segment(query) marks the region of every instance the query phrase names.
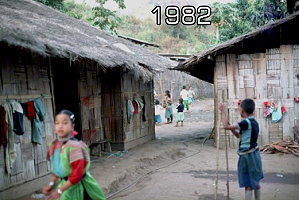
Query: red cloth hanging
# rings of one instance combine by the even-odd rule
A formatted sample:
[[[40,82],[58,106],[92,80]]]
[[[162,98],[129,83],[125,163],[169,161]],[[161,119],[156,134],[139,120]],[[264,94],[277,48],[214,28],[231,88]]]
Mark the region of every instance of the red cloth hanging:
[[[136,101],[134,100],[133,99],[132,104],[134,108],[134,112],[132,113],[137,114],[138,114],[138,105]]]
[[[285,106],[282,106],[281,109],[282,113],[283,113],[287,112]]]
[[[34,102],[32,101],[30,101],[26,103],[27,105],[27,115],[28,119],[33,120],[31,119],[35,119],[36,115],[34,107]]]

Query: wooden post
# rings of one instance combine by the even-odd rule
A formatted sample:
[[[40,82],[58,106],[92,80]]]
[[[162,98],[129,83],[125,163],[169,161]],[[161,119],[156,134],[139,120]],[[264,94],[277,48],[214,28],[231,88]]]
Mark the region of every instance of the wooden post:
[[[161,74],[159,81],[160,90],[161,94],[161,102],[163,106],[164,95],[162,81],[161,82],[162,76],[161,78],[162,74]]]
[[[225,145],[226,161],[226,172],[227,178],[226,176],[227,180],[227,184],[226,182],[227,186],[227,198],[228,200],[230,199],[229,196],[230,196],[229,193],[229,170],[228,155],[228,151],[227,136],[227,132],[225,129]]]
[[[54,83],[53,70],[50,56],[48,61],[49,63],[49,70],[50,84],[50,88],[52,99],[52,106],[53,114],[54,116],[52,117],[55,117],[56,109],[55,99],[54,90]]]
[[[218,115],[219,111],[218,110],[218,95],[217,78],[217,64],[214,69],[214,104],[215,114],[214,118],[215,122],[215,126],[214,126],[216,130],[216,146],[217,150],[216,157],[216,165],[215,182],[215,200],[217,200],[218,190],[218,180],[219,162],[219,150],[220,130],[219,132],[220,124],[218,118],[219,118]]]

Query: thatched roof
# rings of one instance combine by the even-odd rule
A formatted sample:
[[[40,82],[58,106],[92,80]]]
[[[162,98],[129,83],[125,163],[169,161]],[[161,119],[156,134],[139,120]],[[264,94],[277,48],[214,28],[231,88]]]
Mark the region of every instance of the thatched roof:
[[[42,4],[31,0],[0,0],[0,43],[12,46],[28,49],[33,52],[46,56],[55,57],[68,58],[72,60],[82,59],[89,59],[97,62],[99,66],[106,68],[124,67],[134,72],[137,77],[141,77],[148,80],[152,77],[153,72],[162,71],[166,68],[176,67],[176,63],[164,58],[126,40],[117,37],[91,26],[86,23],[68,16]]]
[[[189,72],[190,74],[203,80],[208,82],[213,83],[214,79],[213,72],[214,74],[215,56],[223,54],[240,54],[261,53],[266,51],[266,49],[275,48],[279,48],[280,45],[285,44],[299,44],[299,12],[282,19],[268,24],[256,30],[244,35],[242,35],[212,48],[198,55],[194,55],[174,69],[177,70]]]

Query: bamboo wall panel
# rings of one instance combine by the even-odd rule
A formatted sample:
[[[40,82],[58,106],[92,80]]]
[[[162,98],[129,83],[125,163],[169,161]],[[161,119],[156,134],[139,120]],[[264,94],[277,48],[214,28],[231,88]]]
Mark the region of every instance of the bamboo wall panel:
[[[146,82],[141,81],[143,80],[137,80],[132,74],[128,73],[123,73],[122,80],[122,98],[124,115],[123,116],[123,123],[125,138],[125,142],[129,142],[147,136],[154,136],[154,111],[153,83],[152,81]],[[144,99],[145,104],[144,109],[144,115],[145,119],[141,116],[143,115],[143,111],[137,114],[133,114],[130,124],[128,121],[127,114],[127,101],[132,100],[136,97],[142,100]]]
[[[99,80],[100,73],[96,64],[87,61],[83,63],[77,63],[79,82],[79,96],[81,104],[80,109],[81,107],[81,115],[82,137],[83,141],[88,145],[95,141],[104,139],[104,133],[102,124],[101,111],[102,100],[101,97],[101,83]]]
[[[229,120],[232,124],[241,120],[238,110],[237,101],[246,98],[251,98],[255,100],[256,105],[255,118],[259,121],[260,130],[259,145],[267,144],[273,141],[294,138],[293,127],[299,120],[299,109],[298,104],[294,103],[293,96],[299,96],[299,82],[297,76],[299,72],[299,46],[283,45],[277,49],[269,49],[265,53],[234,55],[235,54],[221,55],[216,58],[215,73],[215,97],[218,103],[227,103]],[[271,117],[265,118],[263,114],[264,109],[263,102],[267,101],[283,104],[287,111],[283,116],[279,123],[272,123]],[[215,106],[217,116],[215,123],[216,131],[220,132],[220,146],[223,147],[224,135],[224,131],[222,128],[220,116],[217,106]],[[239,140],[230,134],[228,142],[231,148],[237,148]]]
[[[6,55],[2,56],[0,62],[0,76],[1,84],[0,95],[2,99],[7,99],[4,97],[12,97],[20,102],[26,102],[32,100],[42,94],[46,94],[47,98],[42,98],[46,111],[46,118],[44,124],[45,130],[43,134],[43,145],[38,145],[31,143],[31,120],[30,122],[24,114],[24,130],[25,132],[23,136],[14,135],[16,152],[17,157],[12,167],[10,175],[5,171],[4,154],[3,148],[0,148],[0,191],[12,186],[44,175],[49,172],[48,163],[46,159],[47,144],[54,139],[53,124],[53,106],[51,96],[52,96],[50,87],[51,83],[51,79],[49,71],[49,66],[46,61],[30,53],[24,54],[22,52],[9,50]]]
[[[295,47],[294,45],[293,52],[294,61],[293,70],[293,80],[294,92],[294,96],[295,96],[299,97],[299,47],[297,44]],[[295,121],[294,122],[298,127],[299,125],[299,103],[295,103],[294,116]]]
[[[110,139],[112,143],[124,143],[125,137],[123,131],[123,109],[122,111],[123,103],[121,100],[121,82],[120,71],[110,71],[106,73],[100,75],[101,84],[102,106],[102,120],[105,139]]]

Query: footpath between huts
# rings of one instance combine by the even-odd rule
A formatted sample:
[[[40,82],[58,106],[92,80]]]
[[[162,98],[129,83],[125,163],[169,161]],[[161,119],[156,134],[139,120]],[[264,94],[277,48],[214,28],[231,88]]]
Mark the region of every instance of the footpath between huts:
[[[189,113],[186,113],[186,122],[183,127],[174,128],[174,124],[166,124],[156,127],[156,138],[157,139],[124,152],[114,152],[111,154],[106,154],[102,157],[92,157],[92,162],[90,171],[102,188],[108,199],[120,200],[147,199],[146,195],[154,199],[172,200],[177,199],[214,199],[215,186],[216,150],[213,140],[207,140],[203,147],[203,142],[213,129],[213,100],[202,100],[199,104],[194,106]],[[298,169],[299,167],[299,157],[289,154],[280,153],[272,154],[261,153],[264,167],[265,178],[262,182],[263,192],[263,199],[278,199],[295,200],[299,195],[299,177]],[[237,161],[238,157],[234,149],[229,149],[230,179],[230,195],[231,199],[243,199],[243,190],[238,188],[236,172]],[[226,192],[225,157],[224,150],[220,150],[220,157],[219,180],[219,199],[226,199]],[[34,200],[30,194],[28,196],[18,200]],[[159,193],[162,184],[167,190],[162,189],[164,193]],[[173,176],[171,183],[166,177]],[[180,187],[175,187],[176,182],[180,183]],[[181,198],[182,193],[189,198]],[[185,181],[193,184],[184,184]],[[185,192],[178,192],[180,190]]]

